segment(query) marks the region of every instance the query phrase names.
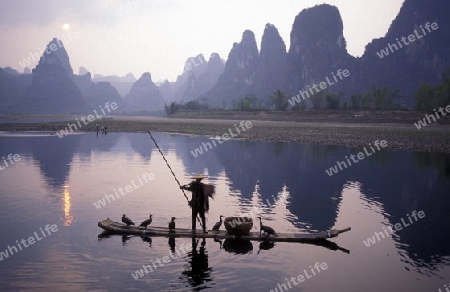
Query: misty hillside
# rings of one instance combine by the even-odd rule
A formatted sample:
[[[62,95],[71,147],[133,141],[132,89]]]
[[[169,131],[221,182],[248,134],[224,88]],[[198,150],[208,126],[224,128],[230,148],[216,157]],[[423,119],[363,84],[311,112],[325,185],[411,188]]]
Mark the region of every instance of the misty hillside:
[[[442,80],[442,74],[450,65],[450,35],[449,22],[446,11],[443,7],[448,7],[450,3],[440,0],[435,0],[426,2],[418,0],[407,0],[391,25],[386,36],[372,41],[361,58],[356,58],[348,54],[346,47],[346,41],[343,35],[343,24],[338,8],[325,4],[304,10],[296,16],[291,32],[289,51],[285,52],[285,46],[274,25],[267,24],[262,39],[260,52],[258,53],[253,33],[249,31],[244,32],[240,43],[235,43],[229,54],[224,72],[215,86],[204,96],[217,104],[224,99],[229,103],[248,95],[256,95],[259,99],[266,100],[275,90],[282,90],[290,97],[307,88],[331,78],[339,69],[350,71],[350,76],[327,87],[328,92],[342,94],[342,101],[350,102],[350,95],[365,92],[373,86],[380,87],[388,86],[392,89],[399,89],[401,98],[400,102],[405,106],[411,107],[414,102],[414,95],[421,83],[426,82],[432,85],[438,85]],[[414,42],[397,50],[389,51],[390,55],[380,58],[377,53],[392,44],[396,44],[396,39],[414,34],[416,30],[420,31],[422,37]],[[427,23],[437,22],[439,28],[423,36],[421,29]]]

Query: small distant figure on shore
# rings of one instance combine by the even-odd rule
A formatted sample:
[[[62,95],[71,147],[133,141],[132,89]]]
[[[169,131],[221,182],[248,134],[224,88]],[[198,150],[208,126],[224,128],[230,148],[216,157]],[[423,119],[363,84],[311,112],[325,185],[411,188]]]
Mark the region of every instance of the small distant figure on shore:
[[[104,125],[104,128],[102,125],[102,135],[103,133],[106,137],[107,134],[107,132],[108,126],[106,125]]]
[[[99,130],[99,126],[97,122],[96,124],[96,130],[98,133]]]

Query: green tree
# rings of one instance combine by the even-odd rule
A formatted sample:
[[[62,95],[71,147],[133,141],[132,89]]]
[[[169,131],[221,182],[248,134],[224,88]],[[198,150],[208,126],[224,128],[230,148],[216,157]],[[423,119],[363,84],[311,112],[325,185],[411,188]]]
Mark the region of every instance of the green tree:
[[[426,83],[422,83],[418,90],[417,91],[415,97],[415,106],[416,110],[421,111],[425,111],[432,110],[433,106],[434,95],[435,95],[433,87]]]
[[[362,103],[363,99],[363,95],[361,94],[352,94],[350,98],[351,98],[352,109],[357,110],[363,109],[362,108],[363,104]]]
[[[327,90],[326,89],[313,94],[310,98],[311,102],[312,102],[314,109],[320,109],[323,105],[323,103],[327,95],[329,94]]]
[[[367,93],[363,95],[362,96],[362,107],[360,107],[364,110],[368,110],[372,108],[372,101],[370,96],[371,95]]]
[[[328,109],[335,110],[339,109],[340,101],[340,94],[327,94],[326,97],[326,108]]]
[[[369,93],[374,103],[374,106],[375,110],[387,110],[391,108],[393,104],[393,102],[398,95],[400,90],[396,89],[392,90],[388,87],[386,86],[380,89],[381,88],[377,88],[373,85]]]
[[[238,101],[236,107],[237,110],[248,111],[256,109],[257,97],[253,95],[247,95],[239,100]]]
[[[190,110],[192,111],[197,110],[201,110],[205,108],[203,107],[202,107],[199,101],[193,100],[194,101],[189,101],[184,104],[183,107],[184,110]]]
[[[177,112],[181,109],[181,105],[176,103],[177,102],[171,102],[169,105],[165,104],[165,111],[167,115],[171,115]]]
[[[276,110],[281,111],[285,111],[287,107],[288,103],[286,95],[280,90],[276,90],[270,97],[274,105],[275,109]]]
[[[450,67],[449,69],[444,72],[443,71],[442,77],[443,81],[440,85],[439,84],[435,90],[435,102],[434,106],[437,107],[444,107],[450,104]]]

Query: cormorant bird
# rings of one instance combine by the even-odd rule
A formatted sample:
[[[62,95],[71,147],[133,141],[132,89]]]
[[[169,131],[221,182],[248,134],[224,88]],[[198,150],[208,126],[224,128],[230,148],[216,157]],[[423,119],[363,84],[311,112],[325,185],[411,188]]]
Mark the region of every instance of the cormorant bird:
[[[261,237],[261,232],[263,231],[268,235],[266,236],[270,236],[272,234],[276,236],[277,235],[274,229],[268,226],[266,226],[262,224],[262,220],[261,217],[256,217],[259,218],[260,222],[260,235]]]
[[[145,220],[139,225],[142,227],[148,228],[146,227],[152,223],[152,214],[150,214],[149,217],[150,218]]]
[[[123,214],[122,218],[122,222],[126,224],[127,226],[131,225],[135,225],[135,223],[129,218],[124,214]]]
[[[220,221],[215,223],[215,224],[212,228],[212,230],[217,231],[219,231],[220,226],[221,228],[222,222],[222,217],[225,217],[221,215],[220,216]]]
[[[174,231],[175,227],[175,221],[173,221],[177,218],[173,217],[171,219],[171,223],[170,221],[168,226],[170,231]]]

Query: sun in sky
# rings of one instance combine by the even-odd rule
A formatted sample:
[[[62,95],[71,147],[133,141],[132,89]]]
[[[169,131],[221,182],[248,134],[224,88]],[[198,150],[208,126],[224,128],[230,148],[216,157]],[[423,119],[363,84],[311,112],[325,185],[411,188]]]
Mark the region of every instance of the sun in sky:
[[[62,27],[64,30],[69,30],[70,29],[70,25],[68,23],[64,23]]]

